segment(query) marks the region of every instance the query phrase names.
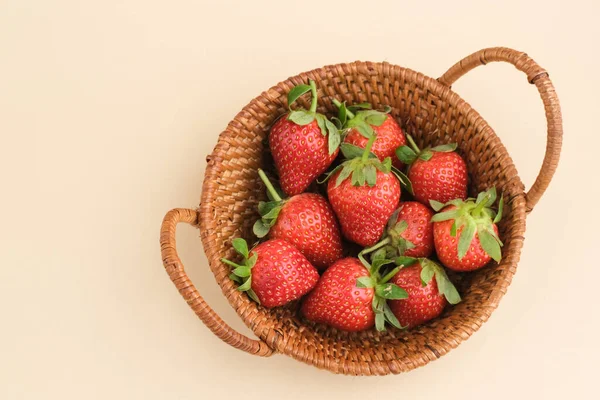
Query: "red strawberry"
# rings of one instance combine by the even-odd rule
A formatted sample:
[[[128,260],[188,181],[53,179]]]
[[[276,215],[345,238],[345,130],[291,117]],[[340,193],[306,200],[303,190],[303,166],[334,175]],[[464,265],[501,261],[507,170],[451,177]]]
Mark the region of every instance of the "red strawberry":
[[[351,179],[345,179],[338,185],[339,178],[343,175],[343,171],[335,173],[329,182],[327,189],[330,203],[340,222],[343,235],[349,240],[363,246],[372,246],[382,237],[387,222],[397,206],[400,198],[401,191],[400,184],[396,177],[390,172],[384,172],[377,170],[376,175],[376,184],[372,186],[366,185],[356,187]]]
[[[414,327],[439,316],[448,302],[452,304],[456,304],[461,301],[460,296],[441,266],[425,258],[413,259],[404,256],[401,261],[405,266],[392,278],[391,282],[406,290],[409,296],[404,300],[394,300],[389,302],[389,306],[401,325],[408,328]]]
[[[316,269],[292,244],[280,239],[273,239],[260,244],[249,252],[246,241],[240,238],[235,238],[232,242],[234,248],[243,258],[243,263],[237,264],[226,259],[220,260],[234,268],[230,278],[241,284],[237,290],[246,291],[249,297],[268,308],[279,306],[300,298],[312,289],[320,278]]]
[[[384,330],[386,321],[397,327],[401,327],[386,303],[386,299],[400,299],[408,297],[406,292],[394,285],[387,282],[394,274],[389,274],[381,278],[378,271],[386,260],[374,262],[372,267],[367,263],[355,258],[344,258],[336,262],[326,270],[314,289],[306,298],[301,309],[305,317],[311,321],[327,324],[341,330],[353,332],[369,329],[375,325],[378,330]]]
[[[439,259],[447,267],[456,271],[470,271],[478,269],[486,265],[492,258],[498,262],[501,260],[501,249],[502,243],[498,236],[498,229],[496,224],[502,217],[503,200],[501,196],[497,212],[490,208],[496,200],[496,191],[494,187],[489,190],[479,194],[478,199],[456,200],[443,204],[432,201],[432,205],[436,211],[443,210],[432,218],[434,229],[434,238],[435,248]]]
[[[309,91],[313,94],[310,110],[293,110],[274,124],[270,131],[269,142],[275,165],[279,174],[282,188],[287,194],[291,196],[302,193],[312,182],[316,178],[327,170],[339,152],[340,136],[336,126],[323,115],[316,112],[317,104],[317,92],[315,83],[311,80],[309,85],[300,85],[293,88],[288,95],[288,105],[292,104],[298,97]]]
[[[349,240],[363,246],[372,246],[380,239],[384,232],[385,226],[398,204],[401,193],[400,182],[391,171],[391,158],[386,158],[382,163],[369,151],[376,137],[372,135],[364,150],[344,142],[341,147],[345,157],[348,159],[330,173],[327,190],[330,203],[340,222],[343,235]]]
[[[389,156],[393,161],[393,165],[398,168],[402,168],[402,163],[396,158],[395,153],[397,148],[406,144],[406,139],[401,128],[396,120],[385,112],[381,112],[373,110],[360,110],[360,108],[370,108],[370,104],[366,103],[347,107],[334,98],[333,103],[338,107],[339,111],[338,119],[343,126],[347,128],[347,133],[343,142],[351,144],[364,149],[371,135],[375,134],[377,137],[371,148],[371,152],[377,156],[382,161]]]
[[[400,207],[394,213],[388,222],[386,232],[384,238],[377,244],[370,248],[363,250],[363,255],[377,250],[389,257],[393,257],[405,255],[411,257],[428,257],[432,254],[434,249],[433,234],[433,225],[430,221],[434,213],[429,208],[422,204],[414,201],[400,203]]]
[[[258,208],[262,217],[254,224],[254,233],[260,238],[267,236],[272,239],[284,239],[292,244],[315,266],[320,269],[325,269],[341,257],[343,252],[340,231],[332,209],[323,196],[313,193],[305,193],[293,196],[288,199],[282,199],[261,169],[257,171],[265,184],[273,201],[267,202],[260,202]]]
[[[403,162],[410,165],[407,174],[412,184],[415,199],[424,204],[429,205],[429,201],[433,200],[444,203],[454,199],[465,199],[467,195],[467,171],[465,161],[455,152],[456,144],[441,145],[430,149],[419,150],[411,137],[407,135],[408,140],[412,147],[404,146],[397,149],[396,153],[398,158]]]

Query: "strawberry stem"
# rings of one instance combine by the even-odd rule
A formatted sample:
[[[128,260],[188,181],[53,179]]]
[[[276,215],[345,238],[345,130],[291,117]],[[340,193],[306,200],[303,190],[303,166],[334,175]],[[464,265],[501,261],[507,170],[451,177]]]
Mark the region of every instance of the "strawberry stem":
[[[379,283],[387,283],[400,269],[400,267],[396,267],[393,269],[384,276],[384,277],[380,279]]]
[[[346,115],[348,119],[351,119],[355,117],[355,114],[348,109],[346,107]],[[333,104],[339,109],[342,105],[342,103],[336,99],[334,99],[336,98],[332,99]]]
[[[407,134],[406,137],[409,143],[415,152],[418,154],[420,153],[420,149],[419,148],[414,141],[412,137],[412,136]]]
[[[363,249],[361,252],[361,254],[367,254],[377,250],[382,247],[389,244],[391,240],[389,237],[386,237],[385,239],[374,245],[368,248]]]
[[[279,195],[275,189],[262,169],[258,168],[258,174],[261,179],[274,200],[277,201],[282,201],[282,199]]]
[[[369,138],[361,158],[361,159],[364,163],[369,157],[370,152],[373,144],[376,138],[376,134],[374,132],[373,135]]]
[[[310,112],[315,113],[317,109],[318,100],[316,84],[313,80],[310,80],[309,82],[311,93],[312,98],[311,101]]]

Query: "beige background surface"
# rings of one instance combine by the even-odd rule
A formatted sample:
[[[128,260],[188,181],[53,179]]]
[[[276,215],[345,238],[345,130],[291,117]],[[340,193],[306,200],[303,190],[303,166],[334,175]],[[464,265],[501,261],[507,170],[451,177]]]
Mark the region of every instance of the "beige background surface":
[[[390,2],[336,5],[328,1],[230,3],[225,2],[116,0],[96,1],[0,1],[0,108],[2,207],[0,289],[0,399],[164,399],[259,398],[321,399],[344,398],[526,398],[592,397],[599,370],[598,319],[598,160],[599,72],[598,40],[600,7],[598,1],[490,1]],[[498,45],[524,50],[550,72],[562,102],[565,127],[563,158],[554,182],[528,221],[527,238],[516,278],[493,317],[472,338],[440,360],[405,375],[374,378],[339,377],[281,356],[261,360],[221,344],[196,318],[173,287],[161,265],[158,241],[159,222],[169,208],[197,206],[207,156],[228,121],[256,94],[291,75],[326,64],[356,60],[385,60],[437,76],[459,59],[480,48]],[[545,142],[544,113],[536,91],[512,66],[492,65],[474,71],[454,88],[484,116],[509,148],[524,182],[531,185],[541,163]],[[178,237],[181,255],[202,294],[227,321],[242,332],[249,332],[224,300],[207,266],[197,232],[183,227]]]

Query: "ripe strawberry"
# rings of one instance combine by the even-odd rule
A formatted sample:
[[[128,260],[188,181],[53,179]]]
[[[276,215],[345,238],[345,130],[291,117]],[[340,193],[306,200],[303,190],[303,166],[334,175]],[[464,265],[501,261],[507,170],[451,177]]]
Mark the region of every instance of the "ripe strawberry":
[[[292,245],[284,240],[278,239],[269,240],[260,244],[249,252],[246,241],[240,237],[232,240],[233,248],[243,257],[243,262],[238,264],[226,259],[220,260],[234,268],[230,278],[240,284],[238,290],[247,292],[249,297],[268,308],[281,306],[291,301],[298,299],[311,290],[316,284],[319,278],[316,268]]]
[[[382,278],[379,274],[379,268],[390,260],[373,261],[373,267],[364,260],[349,257],[337,261],[325,271],[314,290],[307,296],[302,306],[301,311],[307,319],[315,322],[327,324],[341,330],[353,332],[369,329],[375,325],[378,330],[385,330],[385,321],[397,327],[401,328],[386,302],[387,299],[403,299],[407,297],[407,292],[388,282],[398,269],[395,269]]]
[[[370,104],[366,103],[348,107],[334,98],[333,103],[338,107],[339,111],[338,119],[341,125],[347,129],[344,140],[345,143],[351,144],[364,149],[371,135],[375,134],[377,137],[371,148],[371,152],[377,156],[381,162],[389,156],[393,161],[393,165],[399,169],[403,166],[394,154],[397,148],[406,144],[406,139],[400,126],[396,120],[388,114],[389,108],[385,112],[381,112],[369,109],[365,110],[360,110],[360,108],[370,108]]]
[[[396,154],[401,161],[409,165],[408,177],[412,183],[415,199],[424,204],[429,205],[429,201],[433,200],[444,203],[454,199],[465,199],[467,195],[467,171],[465,161],[455,152],[456,144],[441,145],[430,149],[420,150],[411,137],[407,135],[408,140],[412,147],[404,146],[397,149]]]
[[[299,97],[309,91],[313,94],[310,110],[292,110],[284,117],[279,119],[272,127],[269,138],[269,143],[275,165],[280,177],[280,181],[283,191],[291,196],[302,193],[311,183],[314,179],[327,170],[338,154],[341,139],[337,127],[323,115],[316,112],[317,106],[317,92],[315,83],[311,80],[309,85],[300,85],[293,88],[288,95],[288,107]]]
[[[434,214],[429,208],[419,202],[409,201],[400,203],[400,207],[394,212],[388,222],[384,238],[377,244],[367,249],[363,250],[363,255],[377,250],[389,257],[395,257],[404,255],[411,257],[428,257],[432,254],[434,249],[433,234],[433,225],[430,220]]]
[[[443,210],[432,218],[434,230],[434,244],[439,259],[448,268],[457,271],[471,271],[485,266],[492,258],[498,262],[501,260],[501,249],[502,243],[498,236],[498,230],[496,223],[502,218],[503,200],[501,196],[497,212],[490,208],[494,203],[497,197],[495,187],[485,192],[481,192],[476,199],[468,199],[464,201],[459,199],[443,204],[434,201],[430,204],[437,211]]]
[[[400,181],[391,171],[391,159],[387,158],[382,163],[369,151],[376,137],[372,135],[364,150],[344,142],[341,147],[343,153],[347,160],[331,172],[328,177],[329,181],[327,188],[329,200],[341,226],[343,235],[349,240],[363,246],[372,246],[381,238],[386,224],[398,204],[401,193]]]
[[[414,327],[439,316],[442,312],[447,303],[456,304],[461,301],[459,294],[441,266],[432,261],[425,258],[416,259],[408,257],[402,257],[399,261],[405,265],[390,281],[408,292],[408,298],[404,300],[394,300],[389,302],[389,306],[401,325],[408,328]]]
[[[281,198],[263,171],[259,168],[258,173],[265,184],[273,201],[267,202],[260,202],[258,206],[261,217],[255,224],[253,230],[257,237],[261,238],[267,235],[272,239],[284,239],[292,244],[316,267],[323,270],[340,258],[343,252],[340,231],[332,209],[323,196],[313,193],[305,193],[293,196],[287,199]]]

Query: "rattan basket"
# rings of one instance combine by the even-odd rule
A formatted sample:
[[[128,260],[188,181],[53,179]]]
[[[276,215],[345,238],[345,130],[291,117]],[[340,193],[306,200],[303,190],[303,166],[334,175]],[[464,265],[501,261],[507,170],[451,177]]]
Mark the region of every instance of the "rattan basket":
[[[547,72],[524,53],[505,48],[490,48],[476,52],[457,63],[437,80],[412,70],[387,63],[358,62],[328,66],[298,75],[278,84],[251,101],[229,124],[221,136],[208,161],[199,210],[175,209],[165,215],[160,236],[163,263],[169,276],[188,304],[213,333],[229,345],[255,355],[264,356],[281,353],[331,372],[353,375],[381,375],[405,372],[439,358],[468,338],[488,319],[507,289],[516,270],[524,238],[526,216],[537,203],[550,182],[558,163],[562,141],[562,123],[559,101]],[[258,217],[256,209],[258,201],[265,198],[265,189],[256,172],[264,164],[265,138],[273,121],[287,110],[286,94],[295,85],[306,83],[309,79],[316,81],[319,92],[320,112],[332,115],[335,109],[330,100],[334,97],[351,103],[369,101],[376,107],[390,104],[393,115],[420,146],[443,143],[458,142],[459,152],[467,161],[472,191],[476,192],[494,186],[503,192],[507,201],[505,215],[500,225],[500,233],[504,243],[502,262],[463,276],[458,285],[464,301],[447,309],[442,316],[422,326],[405,332],[391,328],[382,334],[374,330],[350,334],[304,320],[297,312],[297,305],[269,310],[258,305],[236,289],[236,285],[229,279],[230,268],[218,260],[234,257],[230,239],[241,236],[250,238],[252,225]],[[507,151],[492,129],[471,106],[450,89],[450,85],[474,67],[497,61],[507,62],[526,74],[528,82],[536,86],[542,98],[547,118],[547,145],[542,167],[534,184],[527,192]],[[175,239],[176,226],[180,221],[199,227],[201,239],[212,271],[229,303],[259,339],[255,340],[236,332],[220,318],[203,299],[190,280],[177,254]]]

